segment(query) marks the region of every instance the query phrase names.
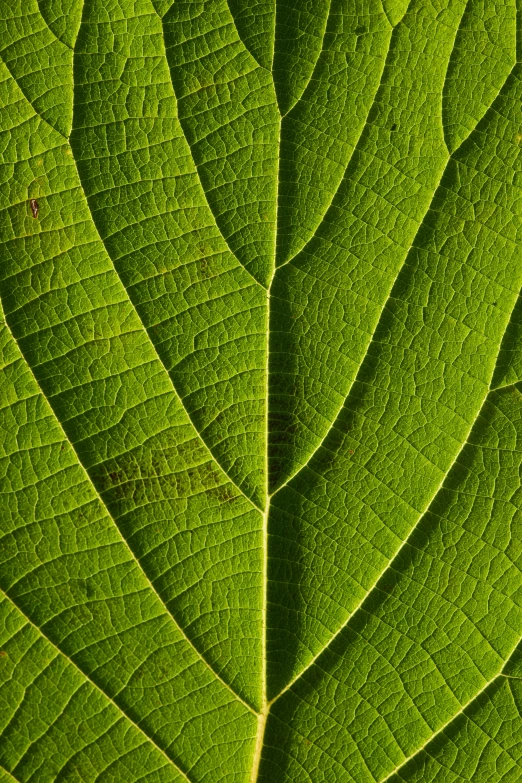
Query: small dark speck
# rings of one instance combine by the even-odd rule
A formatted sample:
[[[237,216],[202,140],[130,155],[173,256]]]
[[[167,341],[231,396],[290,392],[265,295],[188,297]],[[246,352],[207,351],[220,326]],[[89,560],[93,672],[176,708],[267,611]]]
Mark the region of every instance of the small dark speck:
[[[497,302],[495,302],[497,301],[493,302],[493,306],[497,306]]]
[[[32,214],[33,218],[37,219],[38,217],[39,211],[39,207],[38,203],[36,199],[30,199],[30,205],[32,212]]]
[[[395,131],[397,128],[397,124],[395,123],[393,123],[391,127],[391,131]]]
[[[7,657],[7,653],[4,651],[0,651],[0,657]]]

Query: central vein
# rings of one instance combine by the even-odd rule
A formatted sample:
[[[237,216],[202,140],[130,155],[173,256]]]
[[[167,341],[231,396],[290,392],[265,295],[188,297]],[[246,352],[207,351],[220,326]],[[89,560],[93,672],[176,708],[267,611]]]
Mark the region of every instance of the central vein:
[[[269,385],[270,349],[270,311],[271,289],[276,270],[279,184],[280,148],[282,118],[280,114],[279,129],[277,140],[277,147],[276,166],[277,170],[274,193],[275,205],[273,251],[273,261],[271,274],[267,285],[265,326],[266,330],[265,357],[265,506],[262,519],[262,540],[263,554],[262,579],[262,708],[259,714],[256,738],[250,779],[250,783],[256,783],[258,779],[266,725],[270,707],[267,692],[267,599],[268,577],[268,523],[271,497],[269,491]]]

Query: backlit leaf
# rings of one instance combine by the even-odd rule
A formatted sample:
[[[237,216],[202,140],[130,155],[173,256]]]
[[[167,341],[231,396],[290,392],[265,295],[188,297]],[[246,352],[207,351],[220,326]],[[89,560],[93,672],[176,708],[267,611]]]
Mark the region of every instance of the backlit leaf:
[[[517,55],[520,17],[514,0],[137,0],[3,0],[0,16],[0,430],[0,782],[26,783],[518,783],[522,777],[522,71]]]

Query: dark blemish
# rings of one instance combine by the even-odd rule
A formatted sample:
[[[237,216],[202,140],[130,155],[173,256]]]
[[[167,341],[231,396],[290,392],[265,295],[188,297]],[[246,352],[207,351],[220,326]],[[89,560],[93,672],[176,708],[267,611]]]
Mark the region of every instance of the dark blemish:
[[[348,453],[351,455],[355,454],[354,453],[354,450],[353,449],[349,449]]]
[[[38,203],[36,199],[30,199],[29,203],[32,211],[33,218],[37,220],[39,212],[39,207]]]
[[[96,591],[93,585],[86,579],[82,578],[78,578],[76,581],[77,586],[79,591],[82,596],[88,599],[94,598]]]
[[[7,653],[6,652],[2,650],[1,652],[0,650],[0,657],[7,657]]]
[[[237,495],[230,484],[227,484],[216,487],[207,489],[206,494],[221,503],[229,502],[237,498]]]
[[[391,131],[395,131],[397,128],[397,124],[395,123],[393,123],[391,127]]]
[[[497,301],[493,302],[493,306],[497,306],[497,302],[495,302]]]
[[[124,481],[127,480],[123,471],[112,471],[114,472],[99,474],[92,474],[92,479],[97,485],[99,482],[99,491],[104,493],[110,490],[112,498],[116,492],[116,498],[120,493],[124,492]]]
[[[388,593],[389,593],[393,592],[395,585],[393,584],[383,584],[381,587],[382,590]]]

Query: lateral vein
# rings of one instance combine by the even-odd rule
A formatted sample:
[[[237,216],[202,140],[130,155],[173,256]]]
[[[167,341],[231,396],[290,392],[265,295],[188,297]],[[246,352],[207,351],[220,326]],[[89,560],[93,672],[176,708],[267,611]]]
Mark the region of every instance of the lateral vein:
[[[91,477],[83,465],[73,444],[67,436],[60,420],[52,408],[51,404],[42,389],[30,365],[25,358],[6,320],[4,320],[5,326],[18,349],[37,387],[53,412],[55,419],[64,439],[69,445],[76,457],[78,464],[97,499],[114,524],[120,539],[138,567],[149,587],[175,625],[180,634],[197,656],[220,683],[241,703],[254,715],[258,714],[253,707],[241,698],[211,666],[187,635],[172,613],[168,608],[146,573],[141,564],[124,537],[114,516],[108,509]]]
[[[194,783],[187,775],[167,754],[152,738],[148,736],[144,730],[107,694],[95,682],[36,625],[13,599],[3,590],[1,592],[5,597],[24,617],[29,625],[35,629],[53,648],[58,654],[64,658],[86,679],[108,702],[112,704],[125,719],[130,722],[145,739],[152,744],[179,773],[189,783]]]
[[[479,418],[490,397],[494,390],[488,390],[478,411],[469,426],[466,437],[461,447],[452,460],[435,491],[427,501],[423,510],[419,512],[419,518],[387,564],[378,575],[363,597],[328,641],[315,655],[303,669],[271,700],[270,705],[274,704],[283,694],[290,690],[329,648],[372,594],[379,582],[386,573],[391,570],[404,547],[408,545],[411,539],[431,505],[443,487],[448,475],[469,442],[469,436],[475,423]],[[500,342],[497,352],[497,359],[500,352]]]
[[[193,155],[192,148],[187,138],[182,124],[178,116],[178,122],[192,162],[194,167],[194,171],[196,175],[206,204],[213,221],[214,225],[227,249],[240,266],[251,278],[257,285],[264,289],[264,287],[244,265],[233,251],[218,224],[213,211],[208,200],[206,191],[201,180],[199,169],[196,163]],[[167,65],[172,91],[176,101],[176,108],[178,104],[178,100],[172,79],[172,75],[166,54],[166,42],[164,20],[160,17],[161,21],[163,46],[163,52]]]

